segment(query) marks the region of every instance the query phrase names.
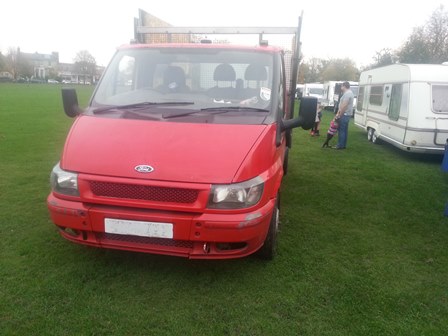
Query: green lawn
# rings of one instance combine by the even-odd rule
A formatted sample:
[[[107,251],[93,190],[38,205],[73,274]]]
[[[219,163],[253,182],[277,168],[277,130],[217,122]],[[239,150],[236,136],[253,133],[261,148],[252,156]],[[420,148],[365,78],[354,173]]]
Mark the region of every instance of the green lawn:
[[[227,261],[190,261],[185,259],[89,248],[73,244],[60,237],[50,220],[46,206],[50,170],[59,157],[71,120],[63,114],[59,85],[0,84],[0,335],[419,335],[445,335],[448,329],[448,220],[443,214],[448,199],[448,177],[441,170],[441,157],[414,155],[402,152],[386,144],[376,145],[367,142],[364,132],[351,124],[347,151],[320,148],[325,137],[310,137],[307,131],[295,130],[290,155],[289,171],[282,188],[282,227],[279,239],[279,254],[272,262],[266,262],[253,257]],[[86,105],[93,87],[77,86],[81,105]],[[321,130],[324,135],[332,115],[325,111]]]

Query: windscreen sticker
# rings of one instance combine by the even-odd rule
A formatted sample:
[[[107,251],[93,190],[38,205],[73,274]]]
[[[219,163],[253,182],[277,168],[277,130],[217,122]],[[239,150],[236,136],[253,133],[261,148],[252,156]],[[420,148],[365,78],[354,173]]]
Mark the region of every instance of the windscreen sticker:
[[[260,98],[265,101],[269,101],[270,99],[271,94],[271,90],[270,88],[262,87],[260,89]]]

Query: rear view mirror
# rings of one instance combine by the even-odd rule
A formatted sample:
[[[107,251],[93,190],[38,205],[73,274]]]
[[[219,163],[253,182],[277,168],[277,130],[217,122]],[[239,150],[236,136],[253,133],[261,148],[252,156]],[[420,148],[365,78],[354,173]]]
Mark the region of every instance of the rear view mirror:
[[[309,97],[302,97],[300,101],[299,114],[299,119],[302,119],[302,123],[301,127],[306,130],[310,129],[314,126],[316,118],[317,108],[318,99],[315,97],[311,97],[307,96]]]
[[[63,88],[62,91],[62,99],[63,103],[64,111],[66,115],[72,118],[77,116],[79,114],[83,111],[79,108],[76,90],[72,88]]]
[[[311,129],[314,125],[316,117],[317,109],[317,102],[318,102],[317,98],[313,97],[306,96],[301,98],[300,101],[299,114],[298,118],[293,119],[283,120],[282,130],[286,130],[291,129],[297,127],[301,127],[306,130]]]

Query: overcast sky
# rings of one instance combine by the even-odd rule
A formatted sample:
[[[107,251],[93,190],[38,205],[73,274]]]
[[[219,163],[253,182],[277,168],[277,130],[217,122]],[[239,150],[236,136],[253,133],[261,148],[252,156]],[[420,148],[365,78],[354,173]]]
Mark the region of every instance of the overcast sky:
[[[20,47],[23,52],[51,53],[53,50],[59,52],[61,62],[72,62],[77,52],[81,50],[88,50],[95,58],[100,65],[107,65],[117,46],[127,43],[133,38],[133,18],[138,16],[139,8],[176,26],[295,26],[302,11],[304,15],[302,29],[302,52],[306,58],[316,57],[325,59],[340,58],[351,58],[359,67],[372,63],[374,54],[384,48],[397,49],[404,43],[415,27],[425,24],[436,9],[447,0],[429,0],[414,2],[398,0],[350,1],[305,0],[301,1],[283,0],[227,0],[223,1],[205,0],[150,0],[102,1],[88,0],[65,1],[45,0],[10,0],[2,4],[2,13],[0,21],[0,50],[6,53],[9,47]]]

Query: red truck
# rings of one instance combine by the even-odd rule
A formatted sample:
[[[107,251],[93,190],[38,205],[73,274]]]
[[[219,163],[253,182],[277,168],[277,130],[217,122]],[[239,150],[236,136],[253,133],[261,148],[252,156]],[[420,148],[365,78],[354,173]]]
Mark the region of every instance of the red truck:
[[[316,111],[316,99],[306,98],[302,99],[298,117],[294,118],[294,91],[297,76],[300,28],[300,18],[298,27],[251,29],[260,35],[260,45],[250,47],[205,43],[167,44],[131,44],[118,49],[97,86],[86,109],[79,108],[75,89],[62,89],[64,109],[67,115],[75,118],[64,147],[60,162],[56,164],[51,173],[52,190],[47,200],[50,216],[64,238],[77,243],[99,247],[203,259],[219,259],[243,257],[256,252],[268,260],[275,256],[280,204],[280,187],[287,168],[288,150],[291,145],[291,130],[295,127],[312,128]],[[295,36],[295,48],[290,52],[292,63],[288,66],[284,49],[266,45],[262,33],[286,33]]]

